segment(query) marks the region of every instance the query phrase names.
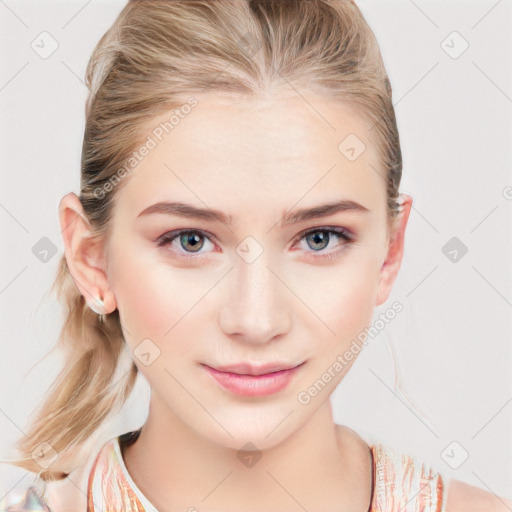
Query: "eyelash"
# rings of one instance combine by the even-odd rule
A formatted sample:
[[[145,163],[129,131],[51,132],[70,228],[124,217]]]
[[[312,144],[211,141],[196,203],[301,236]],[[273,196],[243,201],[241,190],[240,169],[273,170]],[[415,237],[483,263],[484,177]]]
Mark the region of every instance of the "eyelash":
[[[334,234],[346,242],[338,250],[329,252],[326,254],[318,254],[326,251],[322,249],[316,252],[314,258],[329,259],[336,258],[347,249],[348,245],[353,242],[354,236],[345,229],[332,226],[319,226],[301,233],[298,238],[299,241],[311,234],[319,232],[326,232],[330,234]],[[197,229],[185,229],[168,232],[160,236],[157,240],[158,247],[163,247],[171,244],[177,238],[184,234],[199,234],[209,239],[215,237],[207,232]],[[196,259],[204,256],[203,252],[197,255],[191,254],[192,255],[178,256],[187,259],[193,258]],[[315,254],[315,250],[311,252]],[[329,243],[331,240],[329,237]]]

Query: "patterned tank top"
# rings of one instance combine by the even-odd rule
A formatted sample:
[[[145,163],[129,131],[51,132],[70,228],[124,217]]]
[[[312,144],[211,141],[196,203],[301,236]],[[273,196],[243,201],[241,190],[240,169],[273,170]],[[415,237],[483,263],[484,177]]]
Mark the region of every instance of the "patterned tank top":
[[[372,494],[370,512],[445,512],[448,480],[423,461],[410,457],[380,443],[375,443],[370,446],[373,471]],[[128,445],[136,440],[139,431],[133,431],[114,438],[107,442],[99,452],[92,465],[87,484],[87,512],[100,512],[112,510],[130,512],[158,512],[135,484],[125,466],[120,446]]]

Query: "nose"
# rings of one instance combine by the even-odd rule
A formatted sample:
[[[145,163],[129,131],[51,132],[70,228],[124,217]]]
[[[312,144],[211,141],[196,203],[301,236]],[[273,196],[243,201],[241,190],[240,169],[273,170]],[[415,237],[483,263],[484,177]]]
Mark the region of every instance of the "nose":
[[[269,267],[269,260],[265,257],[265,252],[251,264],[241,260],[236,262],[235,267],[228,277],[229,288],[224,304],[220,311],[219,322],[222,330],[228,336],[243,339],[246,343],[261,344],[269,342],[278,336],[287,333],[291,328],[290,292],[277,272]]]

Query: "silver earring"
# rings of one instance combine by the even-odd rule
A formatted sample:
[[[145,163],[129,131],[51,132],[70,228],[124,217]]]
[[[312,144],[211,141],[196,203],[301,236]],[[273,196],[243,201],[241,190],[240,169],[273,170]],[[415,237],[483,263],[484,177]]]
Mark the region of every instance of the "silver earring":
[[[104,315],[104,303],[102,299],[94,299],[94,302],[88,302],[88,305],[90,309],[94,312],[99,315]]]

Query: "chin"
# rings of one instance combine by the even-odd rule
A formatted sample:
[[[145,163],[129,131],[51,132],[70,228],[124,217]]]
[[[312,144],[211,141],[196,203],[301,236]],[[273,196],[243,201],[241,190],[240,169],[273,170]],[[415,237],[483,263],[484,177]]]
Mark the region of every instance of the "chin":
[[[277,445],[300,429],[303,423],[306,423],[308,418],[301,418],[297,413],[297,407],[284,405],[281,403],[270,409],[263,407],[256,408],[254,404],[250,405],[251,410],[242,411],[233,407],[233,412],[228,414],[225,409],[222,414],[216,414],[212,410],[212,415],[215,419],[211,418],[207,421],[201,421],[196,430],[200,435],[223,446],[237,450],[243,448],[247,443],[251,443],[259,450],[269,449]]]

